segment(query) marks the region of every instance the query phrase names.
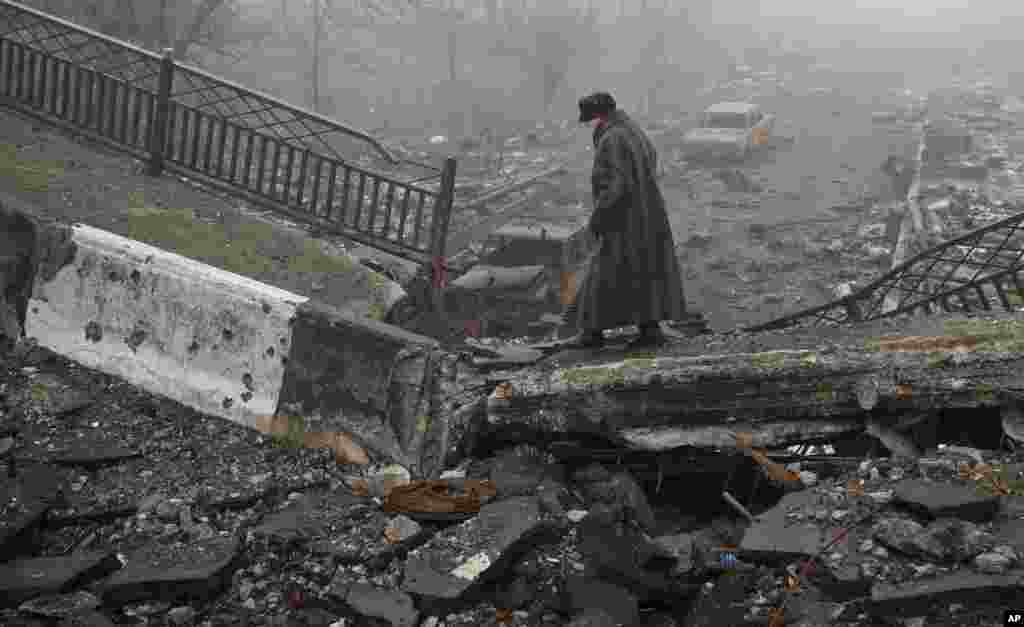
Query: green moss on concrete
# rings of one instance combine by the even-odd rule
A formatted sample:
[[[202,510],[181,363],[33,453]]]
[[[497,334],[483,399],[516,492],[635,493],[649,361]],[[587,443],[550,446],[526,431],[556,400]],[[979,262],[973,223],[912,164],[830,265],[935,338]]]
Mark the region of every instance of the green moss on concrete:
[[[128,213],[129,237],[208,263],[239,274],[250,275],[266,273],[272,269],[272,260],[258,252],[258,245],[274,235],[270,225],[258,224],[247,224],[240,227],[234,237],[229,237],[222,225],[199,221],[192,209],[162,209],[139,207],[131,207]]]
[[[1005,488],[1009,496],[1024,496],[1024,479],[1012,478],[1008,479],[1008,470],[1006,466],[1002,464],[997,464],[992,467],[992,472],[993,478]],[[977,482],[977,492],[982,495],[987,496],[999,496],[1005,493],[1001,490],[998,490],[991,480],[983,479]]]
[[[765,352],[752,355],[751,361],[754,368],[761,369],[778,369],[783,367],[785,363],[785,354],[778,352]]]
[[[981,351],[1006,352],[1013,352],[1024,351],[1024,322],[1016,320],[999,320],[995,321],[975,320],[958,320],[945,323],[946,334],[954,336],[975,338],[977,342],[974,350]]]
[[[302,254],[290,258],[288,262],[289,270],[294,272],[317,273],[344,273],[351,272],[355,265],[349,256],[334,256],[324,253],[318,240],[310,239],[305,241]]]
[[[949,354],[942,352],[936,351],[928,354],[927,361],[927,368],[941,368],[947,365],[949,361]]]
[[[422,433],[426,433],[429,429],[432,421],[432,417],[428,415],[420,415],[417,419],[416,427],[418,432]]]
[[[371,303],[368,307],[366,317],[372,319],[372,320],[383,321],[386,316],[387,310],[385,305],[381,303]]]
[[[18,191],[29,192],[46,192],[49,187],[50,180],[63,175],[64,165],[62,161],[48,160],[35,160],[19,159],[17,153],[17,147],[12,144],[1,143],[0,148],[0,179],[6,179],[12,182]]]
[[[819,402],[830,402],[835,400],[835,393],[832,385],[827,382],[821,382],[816,387],[816,397]]]
[[[810,368],[816,366],[818,361],[817,354],[812,352],[803,353],[800,357],[800,365],[805,368]]]
[[[33,401],[40,403],[48,402],[50,396],[49,394],[49,390],[44,384],[34,383],[30,389],[30,396]]]
[[[656,367],[656,358],[651,354],[642,357],[638,355],[624,360],[622,365],[617,367],[584,367],[570,368],[562,371],[561,376],[562,381],[571,385],[622,385],[625,381],[625,373],[627,369],[648,369]]]
[[[290,415],[286,417],[288,421],[287,434],[274,435],[272,439],[275,445],[287,448],[300,448],[304,446],[305,424],[304,419],[300,416]]]
[[[564,370],[561,374],[562,381],[567,384],[572,385],[620,385],[624,383],[624,369],[620,367],[619,368],[597,367],[578,367]]]

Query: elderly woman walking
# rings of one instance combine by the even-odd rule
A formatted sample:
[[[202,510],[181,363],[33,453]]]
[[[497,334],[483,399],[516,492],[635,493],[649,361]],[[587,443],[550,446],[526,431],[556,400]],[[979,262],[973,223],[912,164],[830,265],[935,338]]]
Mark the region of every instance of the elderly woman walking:
[[[572,344],[579,348],[600,348],[604,342],[603,330],[637,324],[640,334],[631,344],[631,348],[647,348],[665,343],[659,321],[681,321],[687,316],[681,273],[663,196],[656,181],[657,157],[655,148],[642,129],[619,108],[610,94],[599,92],[579,100],[580,123],[593,123],[594,159],[592,177],[594,210],[588,227],[598,243],[576,295],[575,322],[581,333]]]

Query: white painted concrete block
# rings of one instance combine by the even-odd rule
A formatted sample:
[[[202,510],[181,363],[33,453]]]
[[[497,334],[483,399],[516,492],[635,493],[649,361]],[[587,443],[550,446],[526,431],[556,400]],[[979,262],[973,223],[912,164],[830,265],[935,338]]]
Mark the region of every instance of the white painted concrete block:
[[[206,413],[254,427],[256,418],[275,413],[292,339],[290,321],[306,298],[94,227],[75,225],[72,238],[78,248],[73,260],[48,281],[37,277],[26,321],[26,335],[35,338],[39,344],[86,366],[115,375],[156,394],[163,395]]]

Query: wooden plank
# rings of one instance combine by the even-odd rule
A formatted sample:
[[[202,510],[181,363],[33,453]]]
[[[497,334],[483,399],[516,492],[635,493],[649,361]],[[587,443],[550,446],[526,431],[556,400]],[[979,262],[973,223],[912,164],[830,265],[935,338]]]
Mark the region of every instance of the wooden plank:
[[[295,207],[301,210],[303,203],[306,184],[307,169],[310,152],[304,149],[300,160],[299,173],[296,189],[296,198]]]

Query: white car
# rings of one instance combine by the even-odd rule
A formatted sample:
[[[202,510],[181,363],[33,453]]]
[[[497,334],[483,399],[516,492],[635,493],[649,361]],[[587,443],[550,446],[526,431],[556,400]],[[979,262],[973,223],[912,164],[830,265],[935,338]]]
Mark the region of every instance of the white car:
[[[746,102],[723,102],[708,107],[701,116],[699,126],[686,133],[683,140],[683,149],[687,158],[698,158],[709,157],[715,159],[721,158],[742,160],[749,156],[754,147],[767,144],[774,126],[774,116],[763,113],[758,105]]]

